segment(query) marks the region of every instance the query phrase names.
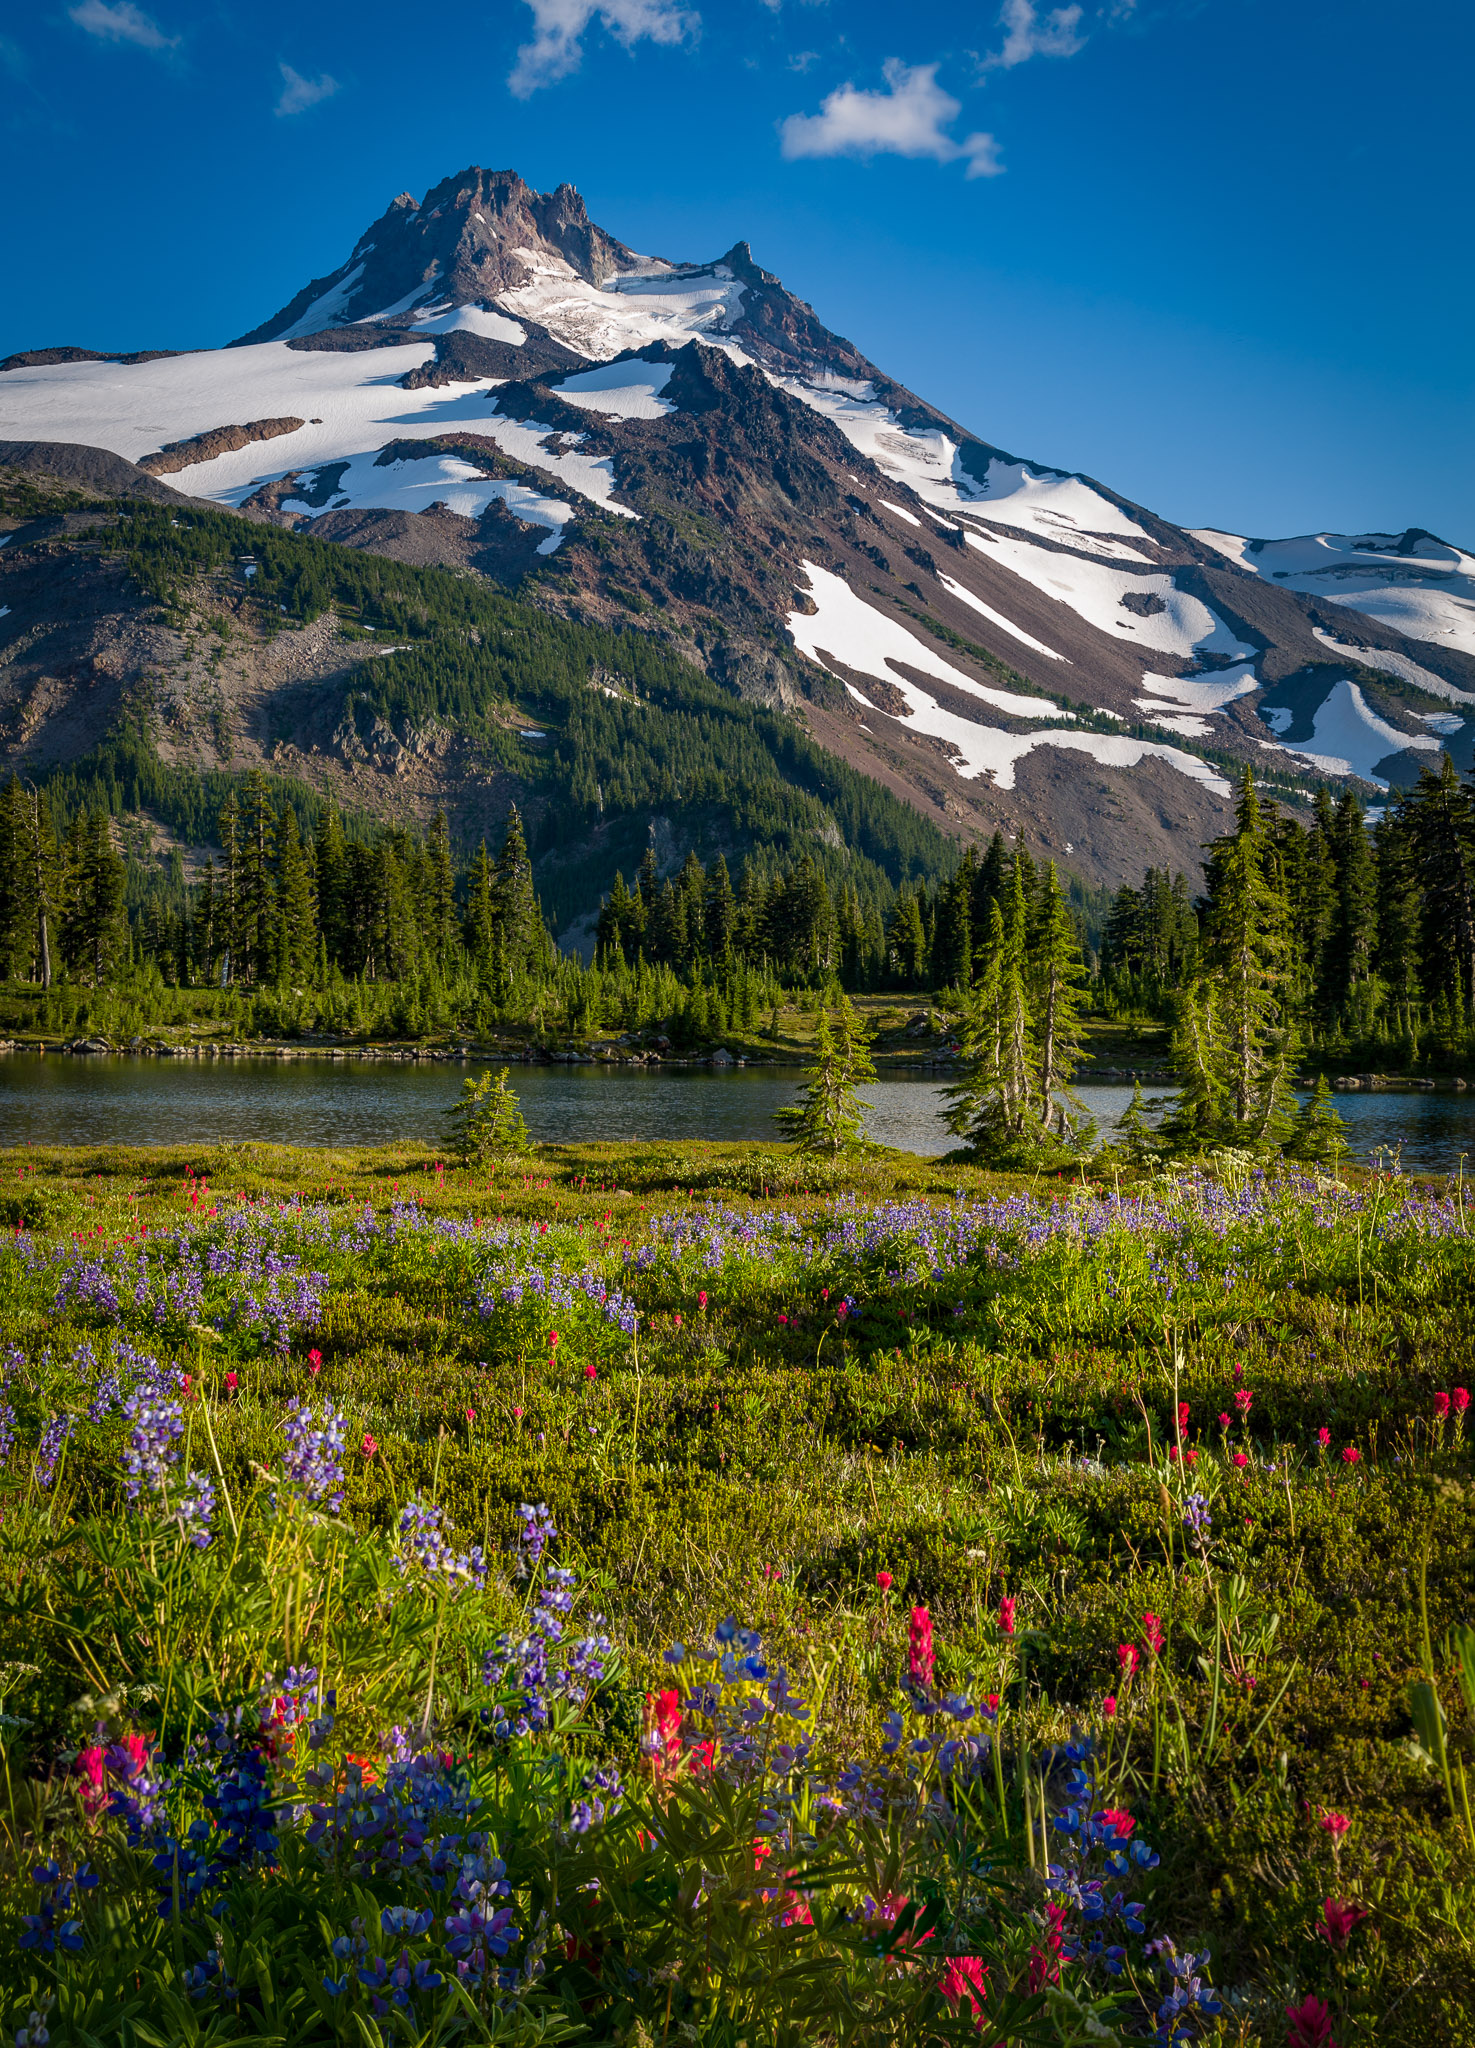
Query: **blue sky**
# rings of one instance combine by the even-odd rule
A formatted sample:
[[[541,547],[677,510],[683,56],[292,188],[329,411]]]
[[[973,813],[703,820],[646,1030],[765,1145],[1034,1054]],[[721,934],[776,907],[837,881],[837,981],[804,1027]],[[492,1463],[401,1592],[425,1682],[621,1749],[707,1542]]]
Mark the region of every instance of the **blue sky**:
[[[1011,452],[1092,474],[1174,520],[1264,535],[1420,525],[1475,545],[1475,280],[1470,227],[1469,81],[1475,74],[1475,9],[1458,0],[1394,10],[1381,0],[1005,0],[1002,10],[925,0],[488,0],[479,10],[346,0],[44,0],[0,15],[1,352],[60,343],[112,348],[213,346],[260,322],[309,278],[334,268],[387,201],[472,163],[515,168],[540,188],[573,181],[598,222],[637,248],[677,258],[712,257],[743,236],[763,263],[889,372]]]

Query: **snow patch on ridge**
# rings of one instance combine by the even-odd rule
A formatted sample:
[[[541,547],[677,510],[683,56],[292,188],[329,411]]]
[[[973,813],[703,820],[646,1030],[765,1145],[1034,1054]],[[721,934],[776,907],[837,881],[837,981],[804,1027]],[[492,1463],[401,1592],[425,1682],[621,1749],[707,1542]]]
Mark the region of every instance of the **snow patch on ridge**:
[[[1018,733],[977,723],[947,709],[892,664],[931,674],[1020,717],[1069,716],[1046,701],[987,691],[940,660],[892,620],[865,603],[840,578],[806,561],[803,566],[818,608],[817,614],[790,613],[788,624],[798,646],[826,667],[823,651],[852,670],[888,682],[904,698],[911,716],[893,718],[847,681],[847,693],[873,717],[885,716],[901,729],[940,738],[949,749],[956,772],[965,780],[989,774],[1002,792],[1014,788],[1017,761],[1040,746],[1055,746],[1085,754],[1102,766],[1137,767],[1144,759],[1160,759],[1223,798],[1229,795],[1229,783],[1208,764],[1170,745],[1092,732],[1049,729]]]
[[[1052,660],[1069,662],[1067,658],[1026,632],[946,574],[939,572],[939,580],[955,597],[975,610],[1028,647]]]
[[[1257,649],[1237,639],[1229,627],[1196,596],[1178,589],[1169,573],[1142,574],[1036,547],[1021,537],[980,533],[969,526],[966,535],[969,545],[1071,609],[1097,629],[1142,647],[1188,659],[1203,651],[1253,659]],[[1144,614],[1128,610],[1122,599],[1133,595],[1156,599],[1161,608]]]
[[[1204,676],[1171,678],[1145,672],[1142,685],[1152,695],[1133,699],[1137,706],[1150,714],[1155,722],[1186,737],[1204,737],[1209,733],[1208,716],[1222,711],[1230,703],[1261,688],[1251,663],[1238,667]]]
[[[1355,683],[1345,678],[1337,681],[1315,714],[1311,739],[1299,742],[1278,741],[1261,743],[1294,753],[1325,774],[1355,775],[1387,790],[1389,784],[1373,772],[1378,764],[1403,751],[1441,751],[1440,741],[1433,736],[1406,734],[1376,715]]]
[[[807,560],[802,565],[818,610],[813,614],[791,612],[787,625],[798,648],[825,667],[825,654],[852,670],[898,687],[906,686],[897,664],[932,677],[1000,711],[1019,718],[1068,718],[1070,714],[1049,700],[986,687],[951,665],[898,622],[862,600],[841,577]]]
[[[721,347],[721,338],[739,316],[746,287],[721,265],[702,275],[671,270],[618,274],[600,287],[587,282],[564,261],[540,251],[520,249],[515,252],[533,274],[528,283],[500,295],[497,303],[512,315],[539,323],[556,339],[597,362],[659,340],[679,345],[696,338]]]
[[[1475,704],[1475,693],[1463,690],[1423,667],[1408,657],[1391,650],[1376,648],[1362,648],[1340,641],[1320,627],[1314,627],[1314,636],[1326,646],[1361,665],[1391,674],[1429,694],[1457,703]]]
[[[526,330],[520,323],[496,311],[469,305],[463,305],[440,311],[429,308],[413,317],[417,332],[436,335],[463,331],[518,347],[525,345],[528,339]]]
[[[570,403],[620,419],[656,419],[672,413],[677,407],[661,395],[674,367],[671,361],[647,362],[638,360],[612,363],[550,383],[550,387]]]
[[[1409,637],[1435,641],[1475,655],[1475,556],[1426,534],[1402,551],[1399,536],[1379,534],[1354,536],[1326,533],[1262,542],[1210,529],[1194,530],[1192,536],[1251,573],[1296,591],[1356,610]]]
[[[472,519],[480,517],[490,502],[499,498],[520,520],[550,528],[554,540],[540,544],[539,552],[551,552],[575,515],[572,506],[518,483],[487,477],[461,457],[439,454],[380,465],[370,453],[355,457],[344,471],[332,500],[332,509],[395,509],[417,513],[440,501],[450,511]],[[310,513],[323,510],[298,498],[283,499],[283,510]],[[311,488],[310,472],[303,477],[304,488]]]

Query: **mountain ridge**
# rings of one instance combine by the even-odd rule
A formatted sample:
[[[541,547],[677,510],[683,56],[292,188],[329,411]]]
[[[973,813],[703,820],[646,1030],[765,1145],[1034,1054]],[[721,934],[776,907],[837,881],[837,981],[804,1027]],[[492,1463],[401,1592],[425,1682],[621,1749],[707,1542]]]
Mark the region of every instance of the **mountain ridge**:
[[[515,172],[472,167],[387,207],[341,262],[224,350],[121,358],[79,351],[29,351],[0,373],[0,434],[108,448],[124,462],[165,467],[179,495],[373,551],[488,578],[555,616],[647,634],[725,688],[771,707],[964,844],[1000,828],[1020,832],[1095,883],[1121,881],[1148,864],[1195,868],[1197,845],[1223,827],[1233,774],[1250,762],[1290,801],[1331,779],[1373,794],[1411,780],[1446,747],[1469,766],[1475,682],[1475,559],[1426,532],[1254,542],[1209,528],[1183,529],[1087,475],[1026,460],[977,436],[879,369],[756,261],[746,241],[703,264],[640,254],[593,222],[572,185],[538,194]]]

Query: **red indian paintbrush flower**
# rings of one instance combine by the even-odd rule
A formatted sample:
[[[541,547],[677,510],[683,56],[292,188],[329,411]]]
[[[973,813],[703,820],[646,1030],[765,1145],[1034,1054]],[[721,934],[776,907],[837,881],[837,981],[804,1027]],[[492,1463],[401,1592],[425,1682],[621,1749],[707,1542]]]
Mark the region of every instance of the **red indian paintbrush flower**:
[[[931,1685],[935,1663],[932,1627],[929,1610],[924,1606],[914,1606],[911,1613],[908,1648],[909,1655],[908,1668],[910,1677],[919,1684]]]
[[[1142,1625],[1144,1640],[1149,1651],[1155,1656],[1161,1653],[1165,1641],[1165,1636],[1161,1626],[1160,1619],[1155,1613],[1145,1612],[1142,1618]]]
[[[1332,2016],[1327,2006],[1313,1995],[1309,1994],[1298,2007],[1286,2006],[1287,2023],[1287,2048],[1338,2048],[1331,2034]]]
[[[1324,1900],[1322,1918],[1317,1930],[1335,1951],[1346,1951],[1351,1936],[1361,1922],[1369,1917],[1367,1910],[1354,1903],[1329,1899]]]
[[[999,1611],[998,1624],[1001,1631],[1006,1637],[1012,1637],[1015,1632],[1016,1597],[1006,1595],[1001,1598]]]

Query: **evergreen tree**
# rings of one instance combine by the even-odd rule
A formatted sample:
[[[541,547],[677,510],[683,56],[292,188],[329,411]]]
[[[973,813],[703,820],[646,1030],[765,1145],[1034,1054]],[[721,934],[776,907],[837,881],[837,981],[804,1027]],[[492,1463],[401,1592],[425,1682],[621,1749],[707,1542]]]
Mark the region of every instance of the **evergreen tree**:
[[[438,972],[443,976],[451,972],[456,946],[455,874],[446,815],[443,809],[438,809],[432,821],[426,852],[426,893],[424,909],[428,947]]]
[[[495,910],[495,950],[501,975],[507,979],[526,970],[541,953],[542,926],[531,878],[531,866],[520,816],[514,805],[509,812],[507,829],[492,879],[492,893]]]
[[[805,1086],[798,1106],[781,1109],[774,1114],[800,1152],[837,1154],[866,1144],[864,1111],[855,1092],[858,1087],[877,1078],[869,1050],[871,1036],[843,994],[832,1031],[829,1011],[821,1007],[813,1062],[804,1072]]]
[[[1150,1163],[1160,1151],[1160,1138],[1147,1119],[1146,1106],[1140,1081],[1134,1081],[1132,1100],[1118,1122],[1114,1140],[1118,1149],[1124,1152],[1130,1164],[1140,1169]]]
[[[991,904],[988,940],[981,952],[978,978],[964,1010],[960,1031],[961,1079],[946,1091],[945,1125],[977,1156],[1004,1164],[1036,1155],[1046,1137],[1035,1096],[1036,1063],[1026,984],[1028,928],[1023,862],[1016,856],[1008,886],[1007,915],[998,902]]]
[[[335,806],[329,804],[319,815],[314,840],[314,859],[318,920],[322,946],[328,960],[341,968],[348,959],[351,948],[351,935],[347,923],[348,860],[341,818]]]
[[[1334,891],[1324,969],[1325,1008],[1345,1022],[1372,973],[1376,942],[1377,873],[1361,802],[1352,791],[1345,792],[1333,818],[1331,846],[1334,872]]]
[[[1235,830],[1211,845],[1207,865],[1206,958],[1215,980],[1220,1041],[1217,1054],[1224,1107],[1225,1136],[1233,1143],[1277,1142],[1286,1132],[1289,1067],[1293,1044],[1288,1005],[1288,915],[1275,848],[1250,769],[1245,768],[1237,801]]]
[[[280,812],[275,896],[277,912],[277,958],[279,979],[304,984],[311,979],[317,962],[318,938],[310,862],[301,842],[295,809],[287,802]]]
[[[86,974],[95,988],[103,987],[120,953],[126,954],[127,930],[123,915],[126,869],[113,844],[110,818],[99,811],[75,819],[68,847],[68,898],[65,936],[68,961],[73,970]]]
[[[923,986],[926,978],[926,942],[918,900],[909,888],[904,887],[899,893],[887,930],[888,963],[892,973],[904,987],[914,989]]]
[[[485,977],[491,970],[497,927],[497,915],[491,865],[485,840],[482,840],[473,866],[463,929],[465,949],[474,966]]]
[[[266,778],[258,768],[248,775],[243,814],[240,853],[240,878],[237,901],[242,979],[262,981],[270,971],[275,914],[272,862],[275,834],[275,819]]]
[[[221,948],[224,958],[222,985],[243,979],[241,931],[241,866],[240,811],[233,789],[227,794],[219,813],[217,827],[222,854],[221,902],[219,906]]]
[[[1042,874],[1037,893],[1037,913],[1027,967],[1037,1047],[1039,1120],[1047,1127],[1058,1117],[1062,1137],[1066,1127],[1065,1108],[1054,1101],[1057,1089],[1070,1097],[1070,1084],[1081,1053],[1082,1037],[1080,984],[1086,979],[1079,938],[1059,885],[1054,863],[1050,860]]]
[[[522,1153],[530,1150],[531,1142],[516,1094],[508,1086],[508,1069],[503,1067],[494,1080],[488,1071],[464,1081],[461,1095],[446,1113],[451,1125],[451,1144],[464,1165],[480,1164],[491,1156]]]
[[[1347,1132],[1345,1124],[1335,1108],[1331,1088],[1324,1074],[1318,1077],[1315,1089],[1301,1107],[1293,1133],[1285,1148],[1287,1157],[1311,1163],[1334,1165],[1347,1149]]]
[[[710,958],[719,965],[730,963],[733,957],[738,918],[738,905],[732,887],[725,857],[719,851],[706,877],[704,912],[706,950]]]

